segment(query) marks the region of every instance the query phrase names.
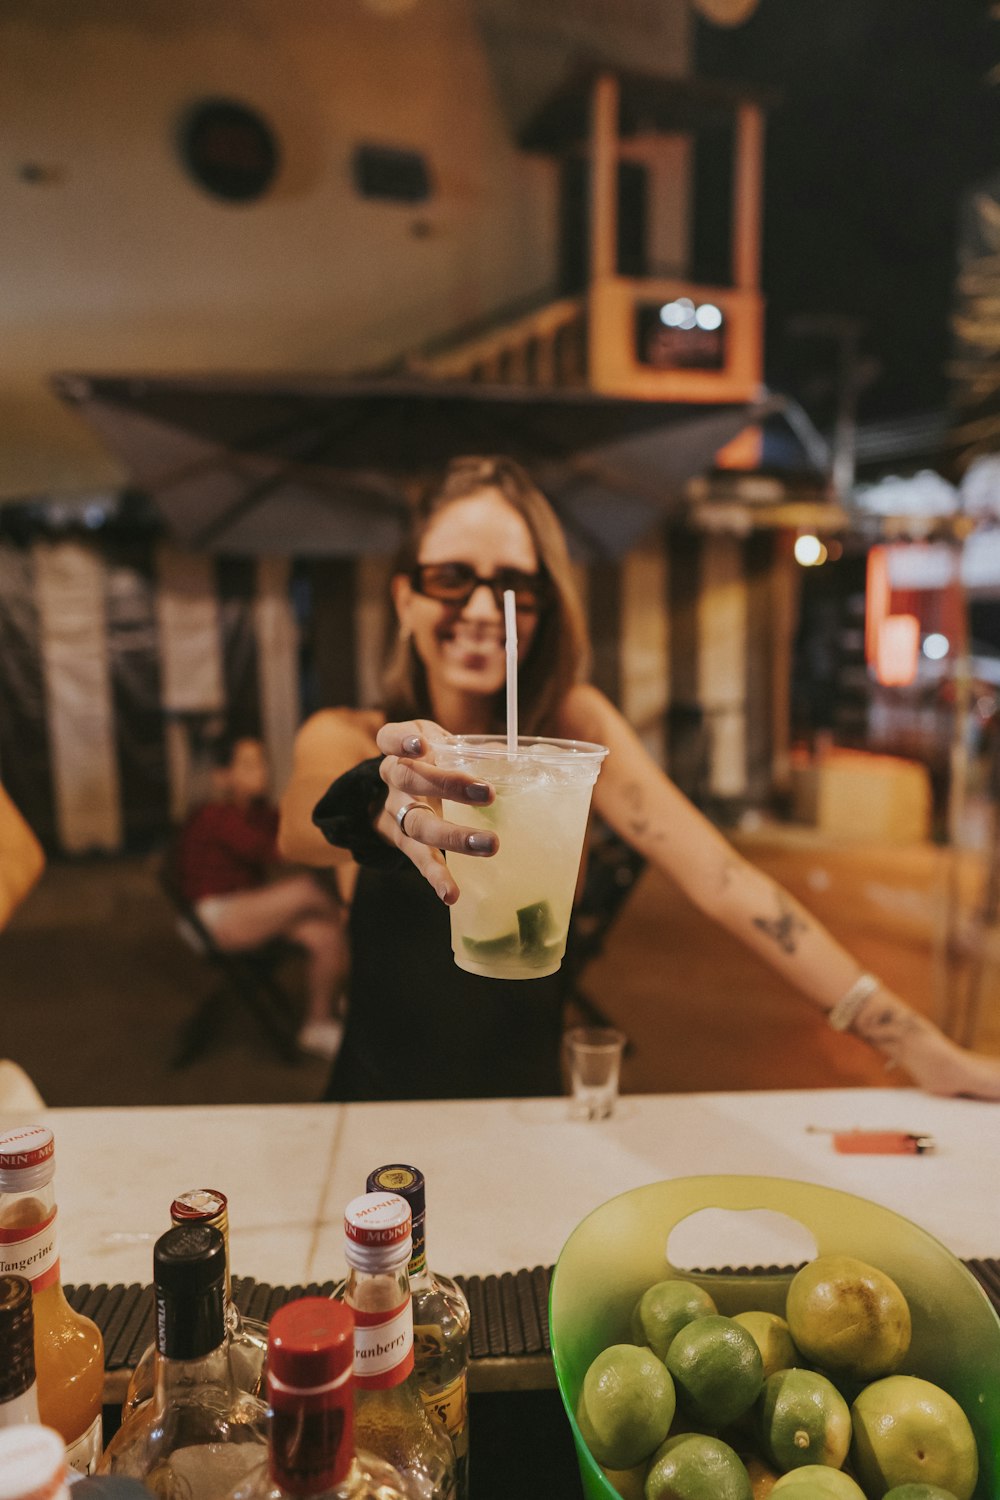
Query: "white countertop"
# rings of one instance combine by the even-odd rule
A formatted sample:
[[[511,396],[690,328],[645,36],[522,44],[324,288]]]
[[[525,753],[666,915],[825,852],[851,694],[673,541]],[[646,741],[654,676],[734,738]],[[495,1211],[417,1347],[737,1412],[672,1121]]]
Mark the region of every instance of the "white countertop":
[[[216,1187],[229,1195],[233,1273],[277,1284],[319,1282],[342,1275],[342,1213],[348,1199],[364,1191],[367,1171],[387,1161],[410,1162],[425,1171],[428,1195],[428,1239],[432,1263],[445,1273],[484,1274],[554,1263],[568,1234],[589,1211],[621,1191],[665,1178],[721,1173],[785,1177],[827,1185],[876,1201],[921,1225],[960,1257],[1000,1257],[1000,1209],[994,1187],[1000,1171],[1000,1105],[932,1097],[917,1091],[856,1089],[624,1097],[610,1122],[571,1122],[565,1099],[342,1105],[252,1106],[48,1110],[36,1115],[0,1115],[3,1125],[43,1119],[55,1132],[63,1280],[95,1284],[151,1280],[153,1240],[167,1227],[170,1200],[193,1186]],[[807,1132],[806,1126],[896,1128],[935,1137],[937,1151],[919,1156],[839,1156],[828,1135]],[[794,1259],[797,1246],[752,1242],[729,1246],[729,1262]]]

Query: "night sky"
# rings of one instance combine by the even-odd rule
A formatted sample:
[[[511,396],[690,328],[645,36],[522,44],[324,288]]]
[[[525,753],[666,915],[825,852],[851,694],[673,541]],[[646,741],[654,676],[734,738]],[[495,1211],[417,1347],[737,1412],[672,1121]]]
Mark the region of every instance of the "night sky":
[[[1000,60],[1000,20],[991,20],[988,5],[967,0],[762,0],[752,20],[737,29],[698,25],[698,72],[742,80],[774,92],[779,102],[769,111],[763,279],[768,303],[767,378],[772,387],[795,394],[821,422],[832,408],[833,343],[814,334],[793,336],[791,325],[796,316],[837,313],[862,319],[866,385],[858,409],[862,420],[930,410],[949,401],[946,371],[961,200],[971,185],[1000,174],[1000,82],[989,84],[986,76]],[[712,239],[712,173],[699,189],[696,254]]]

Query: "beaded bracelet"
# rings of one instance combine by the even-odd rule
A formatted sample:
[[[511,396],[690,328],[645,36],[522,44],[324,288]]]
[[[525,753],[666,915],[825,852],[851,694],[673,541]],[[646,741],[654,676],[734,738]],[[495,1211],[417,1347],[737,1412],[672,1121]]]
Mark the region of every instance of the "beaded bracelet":
[[[847,1031],[868,999],[881,987],[881,981],[870,973],[863,972],[828,1012],[828,1023],[834,1030]]]

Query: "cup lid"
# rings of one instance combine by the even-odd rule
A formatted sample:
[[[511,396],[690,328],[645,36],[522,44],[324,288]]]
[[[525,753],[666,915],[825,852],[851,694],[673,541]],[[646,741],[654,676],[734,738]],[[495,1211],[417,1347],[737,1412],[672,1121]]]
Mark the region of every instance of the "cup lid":
[[[349,1242],[370,1249],[387,1248],[400,1245],[411,1237],[411,1212],[409,1204],[397,1194],[388,1192],[370,1192],[351,1200],[345,1210],[345,1233]]]
[[[0,1500],[54,1500],[65,1493],[66,1464],[64,1443],[60,1435],[50,1428],[37,1424],[26,1424],[0,1429]]]
[[[46,1126],[37,1125],[16,1128],[0,1134],[0,1190],[16,1192],[44,1185],[50,1180],[54,1172],[54,1139],[52,1131]]]

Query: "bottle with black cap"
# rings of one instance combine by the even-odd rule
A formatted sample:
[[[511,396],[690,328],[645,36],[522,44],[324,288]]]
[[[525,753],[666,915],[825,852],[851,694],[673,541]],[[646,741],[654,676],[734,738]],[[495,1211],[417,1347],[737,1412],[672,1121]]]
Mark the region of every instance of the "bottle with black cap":
[[[412,1219],[412,1249],[408,1269],[414,1328],[414,1361],[416,1377],[426,1407],[446,1428],[456,1452],[457,1500],[467,1500],[469,1479],[469,1444],[467,1378],[469,1354],[470,1309],[463,1292],[453,1280],[430,1269],[426,1249],[425,1178],[414,1166],[394,1162],[383,1166],[368,1174],[367,1192],[394,1192],[410,1204]]]
[[[264,1370],[267,1354],[268,1332],[266,1324],[241,1315],[231,1295],[228,1202],[226,1195],[216,1188],[186,1190],[173,1200],[170,1211],[171,1222],[175,1225],[209,1224],[222,1234],[226,1251],[225,1299],[227,1334],[230,1352],[229,1362],[239,1387],[257,1397],[264,1399]],[[144,1351],[132,1373],[122,1411],[123,1422],[153,1394],[156,1348],[155,1341]]]
[[[190,1493],[200,1500],[220,1500],[261,1461],[267,1445],[265,1404],[238,1388],[230,1369],[225,1317],[225,1246],[220,1231],[209,1225],[176,1226],[159,1237],[154,1248],[154,1273],[157,1352],[154,1395],[124,1423],[107,1448],[99,1472],[146,1478],[157,1493]]]
[[[374,1455],[354,1451],[354,1317],[346,1304],[319,1297],[303,1297],[280,1308],[271,1319],[267,1377],[270,1439],[268,1461],[239,1484],[230,1500],[408,1500],[409,1493],[398,1471]]]
[[[34,1352],[34,1331],[31,1284],[24,1276],[3,1273],[0,1277],[0,1429],[39,1421]]]

